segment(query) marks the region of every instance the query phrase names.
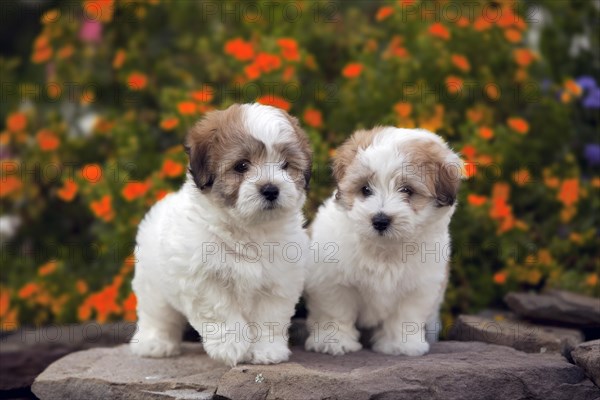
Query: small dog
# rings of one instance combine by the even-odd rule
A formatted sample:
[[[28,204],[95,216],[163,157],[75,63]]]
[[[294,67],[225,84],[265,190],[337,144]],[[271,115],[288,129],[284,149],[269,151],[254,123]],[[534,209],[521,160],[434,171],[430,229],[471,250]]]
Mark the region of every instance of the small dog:
[[[455,200],[462,172],[462,162],[440,137],[426,130],[380,127],[367,131],[358,131],[338,149],[334,158],[333,173],[337,183],[337,191],[320,209],[312,226],[312,248],[329,248],[327,256],[308,263],[305,278],[305,295],[309,314],[307,324],[312,333],[304,344],[308,350],[338,355],[362,349],[357,328],[373,329],[372,350],[387,354],[417,356],[428,352],[429,346],[423,335],[426,322],[428,331],[436,329],[439,311],[448,279],[449,223],[455,208]]]
[[[182,188],[159,202],[146,215],[138,229],[135,275],[132,285],[138,300],[138,330],[130,343],[134,354],[150,357],[164,357],[178,354],[186,319],[201,334],[204,347],[209,356],[232,366],[242,362],[261,364],[277,363],[288,360],[287,327],[302,290],[304,269],[307,259],[309,239],[303,228],[304,219],[301,209],[305,201],[311,170],[311,153],[308,138],[295,119],[282,110],[258,104],[231,105],[227,110],[210,112],[189,131],[186,140],[186,149],[189,155],[189,172]]]

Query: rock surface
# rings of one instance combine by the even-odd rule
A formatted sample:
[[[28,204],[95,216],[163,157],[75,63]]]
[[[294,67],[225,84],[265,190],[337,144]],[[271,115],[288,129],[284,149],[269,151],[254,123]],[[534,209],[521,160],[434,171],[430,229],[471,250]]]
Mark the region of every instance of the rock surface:
[[[537,321],[562,323],[574,326],[594,328],[600,326],[600,299],[581,295],[569,292],[553,290],[542,294],[526,293],[510,293],[505,296],[504,300],[510,309],[522,317]]]
[[[105,347],[118,345],[127,342],[136,329],[135,323],[127,322],[100,324],[91,322],[83,324],[45,326],[41,328],[23,328],[0,337],[0,397],[14,393],[27,394],[31,385],[36,377],[49,365],[56,360],[72,352],[101,346]]]
[[[586,374],[596,385],[600,387],[600,340],[596,340],[583,343],[577,346],[571,353],[571,355],[575,363],[580,366],[584,370]]]
[[[74,398],[97,399],[115,398],[136,399],[148,398],[173,399],[391,399],[429,398],[434,399],[571,399],[599,399],[600,390],[586,379],[583,371],[557,354],[528,354],[507,347],[475,342],[440,342],[433,345],[430,353],[422,357],[386,356],[366,350],[339,357],[307,352],[295,346],[290,362],[277,365],[242,365],[229,369],[208,358],[199,344],[184,344],[182,356],[168,359],[141,359],[131,354],[127,346],[104,349],[94,349],[71,354],[53,364],[37,378],[33,386],[34,393],[42,399]]]
[[[583,335],[579,330],[536,325],[511,319],[496,320],[478,316],[462,315],[457,318],[453,327],[449,334],[450,340],[469,341],[478,341],[507,346],[529,353],[541,353],[550,352],[562,354],[567,357],[575,346],[583,341]]]

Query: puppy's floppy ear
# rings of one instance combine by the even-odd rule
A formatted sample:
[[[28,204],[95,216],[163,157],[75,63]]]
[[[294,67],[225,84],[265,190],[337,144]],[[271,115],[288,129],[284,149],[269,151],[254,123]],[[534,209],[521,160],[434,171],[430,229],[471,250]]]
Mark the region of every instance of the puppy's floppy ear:
[[[303,169],[304,185],[304,189],[307,190],[309,189],[309,185],[312,173],[312,151],[311,147],[310,142],[306,133],[301,127],[297,118],[290,115],[282,109],[282,111],[293,128],[298,142],[300,146],[301,152],[304,159],[305,168]]]
[[[210,156],[213,146],[213,142],[217,131],[215,127],[210,125],[206,118],[195,124],[188,133],[185,142],[184,147],[189,157],[189,170],[197,187],[202,191],[212,186],[215,178],[215,168],[216,166]]]
[[[435,182],[435,195],[438,207],[450,206],[453,205],[456,199],[462,175],[461,162],[459,158],[454,153],[450,161],[440,164]]]
[[[363,149],[369,146],[372,142],[375,136],[382,128],[376,127],[371,130],[361,130],[357,131],[339,147],[336,150],[332,165],[334,178],[338,184],[343,178],[346,172],[347,167],[352,163],[359,149]]]

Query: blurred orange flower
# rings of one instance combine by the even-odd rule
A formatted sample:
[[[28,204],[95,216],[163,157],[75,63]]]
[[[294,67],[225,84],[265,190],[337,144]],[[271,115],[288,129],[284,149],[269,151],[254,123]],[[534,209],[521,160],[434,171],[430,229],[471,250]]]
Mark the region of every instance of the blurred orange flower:
[[[359,76],[362,72],[364,67],[361,63],[349,63],[344,67],[342,71],[342,75],[347,78],[355,78]]]
[[[102,168],[99,164],[88,164],[83,166],[80,173],[83,178],[90,183],[95,184],[99,182],[102,178],[103,173]]]
[[[285,82],[287,82],[291,80],[295,73],[295,67],[290,65],[286,67],[283,72],[282,77]]]
[[[278,96],[272,94],[270,95],[266,95],[259,97],[256,101],[259,103],[272,106],[288,111],[291,109],[291,105],[289,102],[282,98]]]
[[[477,31],[481,32],[491,28],[491,24],[488,20],[488,19],[483,16],[480,16],[475,20],[473,24],[473,28]]]
[[[507,29],[504,33],[504,35],[507,40],[508,41],[512,43],[517,43],[521,41],[522,37],[521,32],[515,29]]]
[[[69,202],[73,200],[76,195],[78,191],[78,185],[71,179],[67,179],[64,183],[63,187],[57,190],[58,197],[64,201]]]
[[[81,321],[86,321],[90,319],[91,315],[91,307],[88,303],[87,301],[86,301],[78,307],[77,316],[78,314],[78,319]]]
[[[317,128],[321,127],[322,125],[322,115],[320,111],[313,108],[307,108],[304,113],[303,118],[307,125]]]
[[[456,76],[448,76],[445,81],[446,85],[446,87],[449,93],[456,93],[461,91],[463,86],[463,80],[460,78]]]
[[[109,22],[112,20],[114,9],[114,0],[86,0],[83,5],[84,14],[86,18],[96,20],[103,22]]]
[[[9,195],[9,194],[18,190],[22,187],[22,183],[20,179],[16,177],[11,175],[12,176],[8,176],[0,178],[0,199]]]
[[[150,187],[150,182],[128,182],[122,190],[122,195],[127,201],[131,201],[138,198],[142,197],[146,194]]]
[[[451,58],[452,63],[459,69],[463,71],[464,72],[468,72],[471,68],[470,64],[468,60],[465,56],[458,54],[453,54]]]
[[[0,287],[0,319],[4,317],[7,314],[10,307],[10,291],[8,288]]]
[[[178,110],[181,115],[191,115],[196,114],[197,110],[196,105],[194,102],[188,101],[182,101],[184,102],[179,102],[177,105]]]
[[[462,28],[469,26],[469,20],[467,17],[461,16],[456,22],[457,26],[458,26]]]
[[[225,43],[225,47],[224,49],[225,53],[232,56],[240,61],[244,61],[252,59],[254,56],[254,50],[253,45],[249,42],[244,41],[242,38],[236,38],[230,40]]]
[[[18,297],[22,299],[27,299],[29,298],[39,291],[39,287],[36,283],[30,282],[25,285],[20,289],[18,293]]]
[[[162,189],[156,192],[155,197],[156,201],[158,201],[162,199],[168,194],[170,193],[170,191]]]
[[[501,182],[497,182],[499,183],[495,183],[492,189],[492,196],[493,198],[497,198],[505,200],[508,200],[510,193],[510,187],[508,184]]]
[[[412,104],[407,102],[399,102],[394,105],[394,110],[400,117],[405,118],[409,117],[412,111]]]
[[[505,283],[506,283],[507,277],[507,276],[506,272],[502,271],[501,271],[494,274],[493,279],[494,283],[501,285]]]
[[[54,150],[58,148],[60,144],[59,138],[51,131],[46,129],[42,129],[36,134],[36,138],[38,145],[42,151],[50,151]]]
[[[468,203],[474,206],[478,207],[484,205],[487,201],[487,197],[485,196],[473,194],[468,194],[467,199]]]
[[[576,177],[571,179],[566,179],[561,183],[558,195],[558,200],[562,202],[567,208],[577,203],[579,196],[579,181]]]
[[[128,87],[132,90],[137,91],[142,90],[146,87],[147,83],[147,76],[144,74],[140,72],[134,72],[129,75],[128,80]]]
[[[53,51],[52,47],[50,46],[49,39],[46,35],[42,34],[43,35],[38,36],[34,43],[34,50],[33,54],[31,58],[32,62],[37,63],[42,63],[48,61],[52,57]]]
[[[280,46],[282,55],[283,58],[288,61],[297,61],[301,58],[298,49],[298,44],[296,40],[291,38],[282,38],[277,40],[277,44]]]
[[[126,52],[122,49],[118,49],[120,50],[117,50],[114,56],[112,64],[114,69],[120,69],[123,65],[126,59]]]
[[[60,17],[60,12],[56,9],[51,9],[47,11],[42,15],[41,20],[42,24],[47,24],[56,23]]]
[[[529,129],[529,125],[526,120],[516,117],[512,117],[514,118],[509,118],[507,121],[507,125],[513,130],[518,133],[523,134],[524,134],[528,133]]]
[[[500,96],[500,90],[497,84],[492,83],[488,83],[485,87],[485,92],[487,97],[491,100],[498,100]]]
[[[375,19],[376,18],[377,21],[381,21],[384,20],[390,16],[394,13],[394,11],[393,7],[389,6],[385,6],[378,9]]]
[[[277,69],[281,67],[281,60],[279,56],[272,54],[264,52],[260,52],[256,57],[253,63],[258,69],[258,70],[263,72],[268,73]]]
[[[16,133],[20,132],[26,129],[27,125],[27,119],[25,114],[21,112],[16,112],[8,115],[6,122],[6,125],[9,131]]]
[[[528,170],[526,169],[520,169],[513,174],[513,179],[518,186],[523,186],[530,182],[531,180],[530,174]]]
[[[88,291],[88,287],[87,283],[83,280],[82,279],[78,279],[75,286],[78,293],[80,294],[84,294]]]
[[[50,274],[56,271],[57,266],[57,262],[55,261],[50,261],[45,264],[39,267],[38,272],[39,276],[45,276]]]
[[[213,99],[214,95],[214,89],[211,87],[207,85],[203,85],[201,89],[196,91],[192,92],[191,97],[196,101],[204,103],[208,103],[209,102]]]
[[[515,61],[519,66],[526,67],[532,63],[535,59],[535,54],[530,50],[526,48],[524,48],[514,49],[513,54]]]
[[[405,58],[409,56],[409,52],[403,45],[404,40],[402,36],[394,35],[392,38],[388,47],[383,55],[383,58],[388,58],[394,56],[400,58]]]
[[[438,22],[436,22],[431,25],[428,30],[429,32],[432,36],[440,38],[444,40],[449,40],[451,36],[450,32],[448,30],[442,23]]]
[[[579,84],[575,81],[572,79],[568,79],[564,84],[565,89],[570,93],[578,97],[582,94],[583,90]]]
[[[160,126],[163,130],[168,131],[175,129],[179,124],[179,119],[175,117],[170,117],[172,118],[167,118],[162,120],[160,124]]]
[[[249,79],[252,80],[259,78],[261,74],[261,71],[259,67],[254,63],[253,63],[244,67],[244,72]]]
[[[185,169],[183,165],[170,159],[165,159],[162,166],[161,173],[164,176],[172,178],[177,177],[184,173]]]
[[[476,124],[480,122],[485,114],[481,108],[470,108],[466,111],[466,115],[468,119],[472,122]]]
[[[113,219],[115,214],[112,208],[112,196],[108,195],[104,195],[101,199],[96,201],[91,201],[90,208],[97,217],[105,221],[105,222],[109,222]]]
[[[132,291],[127,298],[125,300],[122,307],[124,312],[124,319],[127,321],[136,321],[137,318],[136,315],[137,300],[135,295]]]
[[[489,140],[493,138],[494,137],[494,133],[492,129],[488,127],[484,126],[480,127],[478,132],[480,137],[486,140]]]

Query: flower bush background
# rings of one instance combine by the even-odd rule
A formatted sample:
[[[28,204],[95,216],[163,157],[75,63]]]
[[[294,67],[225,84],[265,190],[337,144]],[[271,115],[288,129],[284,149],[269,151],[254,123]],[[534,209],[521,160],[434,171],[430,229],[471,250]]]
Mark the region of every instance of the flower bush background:
[[[0,192],[2,240],[0,287],[0,322],[3,330],[25,324],[120,319],[135,320],[135,298],[129,286],[134,262],[134,239],[137,225],[150,206],[182,183],[187,166],[181,143],[189,126],[209,110],[240,102],[257,101],[284,109],[297,116],[310,136],[314,149],[314,176],[306,210],[309,220],[333,188],[328,164],[335,149],[354,129],[381,124],[427,128],[444,136],[465,160],[465,179],[452,225],[453,247],[451,281],[443,311],[448,324],[457,313],[500,305],[506,291],[557,288],[598,295],[600,248],[598,226],[600,174],[598,48],[598,1],[444,1],[406,0],[379,2],[313,1],[284,2],[128,1],[91,0],[30,9],[18,2],[4,9],[14,42],[2,57],[1,158]],[[443,249],[435,249],[439,257],[447,254]]]

